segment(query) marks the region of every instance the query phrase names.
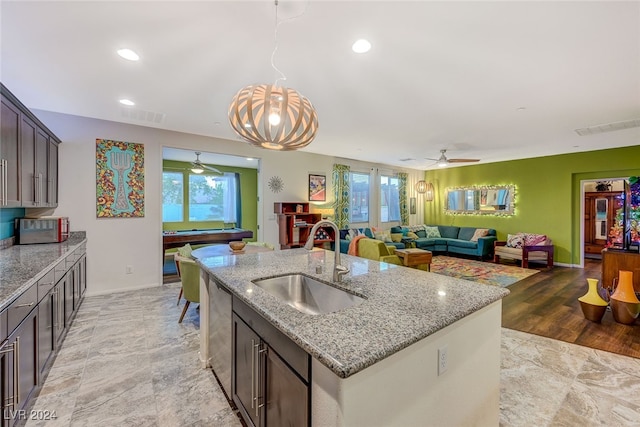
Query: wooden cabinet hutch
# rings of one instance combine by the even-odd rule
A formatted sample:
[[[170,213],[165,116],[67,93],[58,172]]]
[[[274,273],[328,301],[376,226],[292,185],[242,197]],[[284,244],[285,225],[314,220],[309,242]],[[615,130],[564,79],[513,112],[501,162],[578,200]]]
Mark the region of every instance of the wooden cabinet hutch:
[[[277,220],[279,229],[279,243],[281,249],[288,249],[292,248],[303,247],[307,240],[312,227],[317,222],[321,220],[321,213],[311,213],[309,203],[305,202],[274,202],[274,212],[277,216]],[[333,233],[331,229],[322,227],[318,232],[314,241],[314,246],[322,246],[326,243],[333,242],[334,238]]]
[[[602,286],[606,288],[612,288],[614,278],[618,277],[620,270],[632,271],[633,275],[633,284],[635,292],[640,292],[640,253],[607,249],[602,251]]]
[[[617,211],[621,208],[623,203],[621,191],[603,191],[601,192],[586,192],[584,205],[585,209],[584,216],[584,250],[585,254],[600,254],[604,248],[611,228],[615,221]]]

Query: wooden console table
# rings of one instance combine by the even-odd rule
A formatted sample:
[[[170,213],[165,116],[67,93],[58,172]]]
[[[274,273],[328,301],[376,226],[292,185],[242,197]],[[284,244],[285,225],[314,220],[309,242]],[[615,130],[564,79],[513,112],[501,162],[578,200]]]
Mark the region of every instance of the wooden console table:
[[[228,243],[231,241],[239,241],[245,238],[253,238],[253,231],[243,229],[235,228],[233,229],[211,229],[201,230],[175,231],[163,232],[163,241],[162,262],[164,263],[165,252],[167,249],[184,246],[186,244]]]
[[[621,270],[631,271],[633,274],[633,283],[635,292],[640,292],[640,254],[638,253],[621,251],[614,251],[606,249],[602,251],[602,286],[606,288],[612,287],[614,278],[618,277],[618,271]]]

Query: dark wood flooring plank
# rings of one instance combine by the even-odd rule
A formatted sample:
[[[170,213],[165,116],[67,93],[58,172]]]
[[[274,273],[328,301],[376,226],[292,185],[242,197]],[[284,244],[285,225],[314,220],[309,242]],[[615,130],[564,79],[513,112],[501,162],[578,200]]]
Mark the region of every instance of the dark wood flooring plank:
[[[637,358],[640,358],[640,321],[636,321],[633,325],[625,325],[615,322],[609,310],[605,315],[600,325],[585,319],[577,299],[588,291],[587,278],[595,278],[601,281],[601,260],[586,259],[584,269],[560,267],[556,266],[550,271],[544,270],[509,287],[511,293],[503,299],[502,322],[503,327],[530,333],[580,345]]]

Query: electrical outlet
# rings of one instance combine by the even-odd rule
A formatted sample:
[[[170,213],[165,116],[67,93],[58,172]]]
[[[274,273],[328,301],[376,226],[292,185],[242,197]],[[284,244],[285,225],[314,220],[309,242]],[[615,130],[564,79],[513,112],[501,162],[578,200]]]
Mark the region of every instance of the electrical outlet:
[[[132,265],[127,265],[126,268],[126,274],[132,274],[134,270]]]
[[[445,345],[438,349],[438,376],[439,376],[446,372],[448,368],[448,347],[449,346]]]

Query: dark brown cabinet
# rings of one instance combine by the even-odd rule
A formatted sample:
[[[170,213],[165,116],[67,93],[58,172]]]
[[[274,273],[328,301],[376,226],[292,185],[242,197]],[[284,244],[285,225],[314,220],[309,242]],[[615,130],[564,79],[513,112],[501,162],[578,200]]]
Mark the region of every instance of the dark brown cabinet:
[[[0,125],[1,129],[0,142],[0,207],[16,207],[21,206],[19,183],[20,179],[19,170],[19,141],[20,111],[16,106],[3,96],[0,98],[1,104],[1,112]]]
[[[321,220],[321,213],[311,213],[309,203],[303,202],[276,202],[274,205],[274,212],[277,216],[277,220],[279,229],[279,243],[281,249],[286,249],[300,247],[304,246],[315,223]],[[314,242],[315,246],[320,246],[331,241],[332,243],[334,236],[328,233],[334,233],[329,229],[323,229],[323,233],[324,238],[316,238]]]
[[[0,349],[2,379],[1,383],[3,408],[2,409],[2,426],[12,426],[21,419],[19,411],[25,407],[30,397],[37,386],[39,381],[37,345],[38,327],[38,309],[33,309],[22,322],[9,336]]]
[[[311,425],[310,412],[311,395],[310,390],[310,356],[293,342],[245,304],[234,297],[233,301],[232,330],[233,353],[232,386],[232,398],[247,425],[256,427],[305,426]]]
[[[626,252],[626,251],[606,249],[602,253],[602,286],[606,288],[612,288],[613,286],[614,279],[618,277],[620,270],[631,271],[633,274],[633,284],[635,292],[640,293],[640,253]]]
[[[585,210],[584,215],[584,250],[585,254],[600,254],[604,248],[607,241],[609,231],[614,223],[617,210],[622,207],[622,192],[607,191],[605,192],[586,192],[584,203]]]
[[[2,84],[1,88],[2,98],[1,146],[0,159],[0,207],[56,207],[58,202],[58,145],[61,141],[50,131]]]
[[[42,384],[74,316],[77,312],[87,287],[86,278],[86,247],[84,243],[46,272],[38,281],[23,292],[0,313],[0,398],[2,413],[0,420],[0,427],[11,427],[17,422],[22,423],[25,419],[25,413],[20,411],[26,407],[35,390]]]

